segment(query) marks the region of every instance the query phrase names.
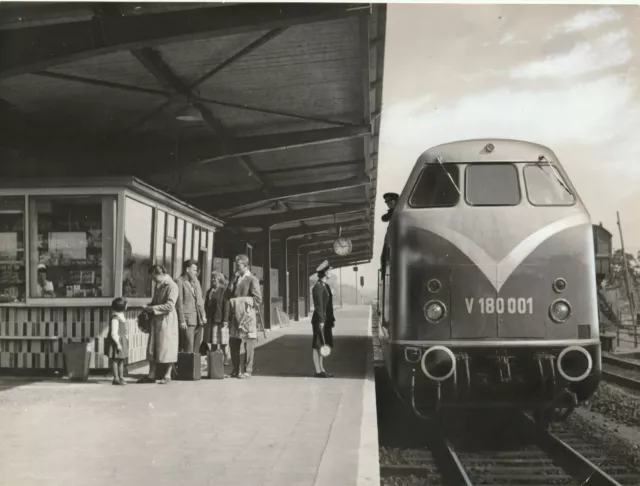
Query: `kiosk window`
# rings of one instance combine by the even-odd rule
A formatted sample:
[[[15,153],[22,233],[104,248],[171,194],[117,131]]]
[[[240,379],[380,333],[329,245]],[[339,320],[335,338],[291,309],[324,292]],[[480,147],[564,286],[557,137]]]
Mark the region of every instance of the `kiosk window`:
[[[155,260],[156,263],[164,266],[164,256],[166,236],[165,237],[166,213],[158,209],[156,217],[156,234],[155,253],[156,251]]]
[[[151,280],[148,272],[152,264],[153,220],[154,208],[130,198],[126,198],[125,219],[123,267],[123,297],[151,297]]]
[[[185,234],[184,253],[184,257],[183,261],[186,261],[192,258],[193,252],[193,224],[189,222],[186,222],[185,227]]]
[[[166,236],[163,244],[164,250],[164,259],[162,264],[170,275],[173,275],[175,260],[176,232],[176,217],[170,214],[167,214],[166,219]]]
[[[460,188],[459,177],[459,169],[457,165],[453,164],[429,164],[423,169],[413,190],[409,199],[409,206],[416,208],[451,207],[458,205],[460,195],[456,186]]]
[[[25,247],[25,223],[24,219],[25,205],[25,196],[0,197],[0,303],[24,302],[26,298],[26,270]]]
[[[200,250],[200,234],[201,236],[200,228],[196,227],[194,229],[193,250],[192,256],[195,258],[197,257]]]
[[[30,298],[75,298],[112,297],[114,293],[114,258],[117,196],[39,196],[29,198],[30,218],[29,224],[30,236]]]
[[[518,178],[518,171],[514,165],[505,163],[495,164],[480,163],[468,165],[466,171],[466,199],[469,204],[475,206],[514,206],[519,204],[521,199]]]
[[[183,255],[183,251],[185,235],[185,221],[177,218],[176,225],[176,242],[174,258],[175,262],[174,269],[174,278],[177,278],[182,272],[182,265],[184,261]]]
[[[166,234],[167,238],[171,238],[175,239],[176,235],[176,218],[175,216],[171,214],[167,214],[167,218],[166,227],[167,227]]]

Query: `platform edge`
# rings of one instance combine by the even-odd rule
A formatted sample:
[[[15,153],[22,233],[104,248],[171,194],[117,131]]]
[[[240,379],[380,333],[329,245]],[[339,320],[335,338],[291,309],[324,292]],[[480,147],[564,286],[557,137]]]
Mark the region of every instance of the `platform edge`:
[[[376,394],[373,353],[372,316],[373,308],[369,306],[369,314],[367,328],[368,345],[367,356],[367,364],[365,380],[363,388],[363,401],[362,416],[358,465],[357,486],[380,486],[380,473],[377,417]]]

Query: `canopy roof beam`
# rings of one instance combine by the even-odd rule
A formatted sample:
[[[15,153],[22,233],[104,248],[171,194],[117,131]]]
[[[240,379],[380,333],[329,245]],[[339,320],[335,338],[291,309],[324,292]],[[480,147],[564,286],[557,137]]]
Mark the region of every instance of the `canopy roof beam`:
[[[363,176],[350,178],[342,181],[331,181],[319,183],[299,185],[295,186],[275,187],[269,184],[264,190],[259,190],[236,193],[232,193],[213,196],[208,196],[201,193],[198,196],[188,199],[191,204],[202,208],[207,211],[217,212],[258,203],[278,200],[302,196],[312,195],[357,187],[370,182],[369,179]]]
[[[363,260],[371,260],[371,250],[362,250],[360,251],[354,252],[349,255],[345,257],[327,258],[326,255],[322,256],[314,256],[309,258],[309,265],[316,265],[320,263],[325,260],[329,260],[329,262],[333,265],[341,263],[345,263],[354,261]]]
[[[261,31],[338,19],[362,14],[361,6],[345,4],[282,4],[257,3],[228,6],[207,7],[198,9],[116,17],[110,17],[40,26],[10,29],[0,32],[0,57],[3,61],[0,67],[0,79],[44,69],[53,66],[109,53],[178,42]]]
[[[289,211],[269,216],[262,215],[245,217],[227,220],[225,227],[246,227],[263,228],[296,221],[326,217],[332,215],[364,211],[368,209],[368,204],[362,202],[361,204],[339,205],[329,207],[306,209],[293,211]]]
[[[186,96],[187,100],[192,100],[194,92],[192,86],[196,86],[198,82],[194,83],[190,87],[175,74],[163,60],[158,52],[149,47],[131,51],[134,56],[161,84],[179,94]],[[226,132],[224,125],[214,117],[209,108],[198,102],[192,102],[194,107],[201,113],[205,122],[213,132],[216,135],[221,139],[223,146],[228,138]],[[265,188],[270,186],[260,177],[256,168],[246,155],[239,156],[239,161],[252,176]],[[275,32],[280,33],[282,29]]]
[[[114,140],[106,144],[101,140],[82,144],[78,141],[54,139],[23,141],[16,146],[16,142],[21,141],[0,132],[0,145],[6,148],[22,149],[24,156],[36,158],[34,170],[51,170],[53,175],[67,170],[77,174],[84,166],[91,176],[114,175],[119,172],[142,176],[163,173],[176,173],[176,142],[139,141],[139,137],[135,141],[120,143]],[[183,142],[186,146],[180,147],[180,169],[185,170],[200,165],[240,156],[279,151],[295,147],[301,147],[338,141],[360,137],[370,132],[371,127],[356,126],[322,129],[229,139],[224,145],[218,140],[200,138]],[[89,156],[95,162],[90,165],[85,164]]]

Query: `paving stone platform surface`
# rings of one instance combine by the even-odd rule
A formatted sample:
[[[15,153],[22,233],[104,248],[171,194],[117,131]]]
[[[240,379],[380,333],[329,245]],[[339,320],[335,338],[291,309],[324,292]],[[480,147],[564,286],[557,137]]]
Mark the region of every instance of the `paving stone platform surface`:
[[[329,379],[314,378],[311,349],[311,326],[308,320],[269,333],[256,350],[254,376],[250,379],[201,380],[196,382],[175,381],[169,385],[129,383],[126,387],[111,386],[109,378],[93,379],[86,383],[74,384],[61,380],[32,380],[0,378],[0,486],[65,486],[164,485],[313,486],[379,484],[374,392],[371,383],[370,308],[353,306],[337,310],[334,353],[326,361],[326,368],[336,376]]]

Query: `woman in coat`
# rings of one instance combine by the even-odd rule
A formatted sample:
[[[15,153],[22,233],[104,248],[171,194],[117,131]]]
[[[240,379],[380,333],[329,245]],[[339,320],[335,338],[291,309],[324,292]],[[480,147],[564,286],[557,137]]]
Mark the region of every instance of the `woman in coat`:
[[[315,369],[315,376],[321,378],[327,378],[333,376],[323,368],[323,358],[320,352],[320,348],[325,344],[333,349],[333,335],[332,330],[335,324],[335,319],[333,310],[332,293],[327,281],[330,277],[331,268],[329,262],[325,260],[317,269],[318,280],[314,286],[312,292],[314,306],[314,310],[311,322],[313,331],[312,347],[313,349],[313,361]]]
[[[170,384],[173,364],[177,362],[179,339],[179,327],[176,307],[179,303],[179,290],[177,284],[166,272],[165,268],[160,265],[155,265],[150,268],[149,273],[156,285],[154,294],[151,304],[145,307],[144,311],[152,314],[151,327],[147,348],[147,357],[149,361],[149,375],[138,382],[145,383],[152,383],[160,376],[160,372],[156,373],[159,365],[164,365],[164,377],[158,380],[159,384]]]

